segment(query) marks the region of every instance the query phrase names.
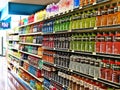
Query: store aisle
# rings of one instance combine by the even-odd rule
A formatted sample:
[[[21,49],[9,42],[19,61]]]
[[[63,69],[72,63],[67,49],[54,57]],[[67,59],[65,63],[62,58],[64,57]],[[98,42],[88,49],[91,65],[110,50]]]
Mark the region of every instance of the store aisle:
[[[0,57],[0,90],[24,90],[24,89],[13,77],[9,72],[8,74],[7,67],[7,62],[5,57]]]

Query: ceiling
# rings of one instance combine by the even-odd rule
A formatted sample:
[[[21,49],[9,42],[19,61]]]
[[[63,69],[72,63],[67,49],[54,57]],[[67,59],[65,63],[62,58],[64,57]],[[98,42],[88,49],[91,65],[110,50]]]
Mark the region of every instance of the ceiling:
[[[56,3],[60,0],[7,0],[10,2],[22,3],[33,4],[46,5],[47,5],[54,2],[55,3]]]
[[[0,0],[0,10],[4,7],[5,7],[6,4],[7,6],[7,2],[21,3],[30,4],[34,4],[43,5],[47,5],[54,2],[55,3],[56,3],[60,0]]]

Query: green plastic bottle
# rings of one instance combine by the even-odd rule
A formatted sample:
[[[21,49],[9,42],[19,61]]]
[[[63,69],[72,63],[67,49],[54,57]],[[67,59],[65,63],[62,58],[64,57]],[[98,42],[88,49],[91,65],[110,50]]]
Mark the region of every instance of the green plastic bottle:
[[[82,48],[82,34],[79,34],[78,39],[78,51],[81,51],[82,50],[81,46]]]
[[[82,27],[82,14],[80,12],[78,22],[78,29],[81,29]]]
[[[85,51],[88,52],[89,50],[89,34],[86,33],[84,36],[85,38],[84,42],[85,40]]]
[[[74,37],[74,46],[73,44],[74,48],[73,48],[76,52],[78,49],[78,41],[77,40],[78,34],[75,34]]]
[[[72,18],[73,16],[71,14],[70,19],[70,26],[69,27],[71,31],[72,29],[72,25],[73,21]]]
[[[76,25],[75,14],[73,14],[73,20],[72,25],[72,29],[75,29]]]
[[[85,28],[90,28],[90,18],[91,20],[90,16],[90,12],[88,12],[90,11],[86,12],[86,19]]]
[[[83,33],[81,41],[81,51],[85,51],[85,33]]]
[[[69,30],[70,30],[70,16],[68,16],[66,22],[66,29]]]
[[[73,49],[74,47],[74,34],[71,35],[70,46],[70,50],[75,50]]]
[[[96,34],[95,33],[91,33],[91,35],[89,37],[90,41],[89,39],[89,52],[95,52],[95,40]]]
[[[81,24],[82,22],[82,28],[85,28],[86,17],[85,16],[85,12],[83,12],[82,15]]]
[[[91,23],[90,27],[95,27],[96,25],[96,10],[92,10],[91,13],[91,17],[90,22],[91,20],[90,25]]]

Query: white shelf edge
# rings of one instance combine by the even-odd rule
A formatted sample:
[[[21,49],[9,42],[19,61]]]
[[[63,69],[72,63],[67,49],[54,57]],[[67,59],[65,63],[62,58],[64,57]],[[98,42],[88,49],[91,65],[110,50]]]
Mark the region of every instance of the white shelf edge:
[[[25,52],[21,50],[18,51],[32,56],[34,56],[40,58],[42,58],[42,56],[40,56],[33,54],[26,52]]]
[[[14,74],[22,81],[27,85],[33,90],[36,90],[34,89],[29,85],[31,84],[29,84],[25,81],[17,74],[13,71],[10,71]]]
[[[27,23],[29,24],[19,26],[19,28],[20,28],[31,25],[37,23],[41,22],[42,21],[44,20],[37,20],[39,21],[35,21],[31,23]]]
[[[25,62],[34,67],[38,69],[40,69],[40,68],[35,66],[31,64],[26,60],[22,59],[20,59],[20,60]]]
[[[29,72],[22,67],[20,65],[19,68],[21,68],[23,70],[36,79],[41,82],[43,82],[43,79],[42,78],[38,78]]]
[[[38,44],[30,43],[19,42],[19,44],[29,45],[38,46],[42,46],[42,44]]]
[[[18,57],[10,53],[9,52],[10,55],[18,59],[20,59],[20,57]]]
[[[24,36],[35,35],[42,35],[44,33],[40,32],[35,32],[37,33],[31,33],[23,34],[19,34],[19,36]]]

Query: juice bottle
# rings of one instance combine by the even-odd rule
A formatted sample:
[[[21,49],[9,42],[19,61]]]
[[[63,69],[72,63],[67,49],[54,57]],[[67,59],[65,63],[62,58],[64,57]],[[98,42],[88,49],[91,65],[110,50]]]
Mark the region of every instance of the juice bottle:
[[[109,33],[109,34],[106,39],[107,40],[106,47],[106,53],[108,53],[112,54],[113,52],[113,40],[114,34],[110,32]]]
[[[113,19],[114,17],[113,24],[120,24],[120,2],[118,2],[116,6],[114,8],[114,16]]]
[[[80,90],[84,90],[84,77],[81,77],[80,84]]]
[[[100,42],[100,48],[101,46],[100,51],[102,53],[106,53],[106,37],[109,35],[107,33],[103,32],[101,44]]]
[[[108,61],[105,57],[103,60],[102,58],[101,67],[101,78],[105,79],[106,75],[105,72],[106,74],[106,64]]]
[[[76,14],[73,14],[73,18],[72,29],[76,29]]]
[[[102,16],[102,15],[101,11],[103,10],[99,9],[97,11],[96,21],[96,25],[97,27],[101,26]]]
[[[91,35],[89,35],[89,52],[95,52],[95,47],[95,43],[98,43],[96,42],[95,41],[96,34],[95,33],[91,33]],[[96,46],[98,49],[99,47]],[[98,46],[99,46],[99,45],[98,44]]]
[[[119,73],[120,69],[120,61],[119,60],[115,60],[115,64],[113,66],[113,72],[112,77],[112,81],[118,83],[120,82],[119,77],[120,79],[120,71]]]
[[[86,14],[86,19],[85,28],[89,28],[90,26],[90,20],[91,16],[89,10]]]
[[[102,34],[101,33],[97,33],[96,44],[96,52],[99,53],[100,53],[100,50],[101,46],[100,48],[101,38]]]
[[[107,12],[107,8],[104,8],[102,11],[102,17],[101,26],[107,26],[107,19],[108,15]]]
[[[114,17],[113,19],[114,15],[114,7],[112,6],[113,7],[109,7],[108,11],[107,24],[108,26],[113,25],[113,21]]]
[[[90,79],[89,90],[94,90],[94,82],[95,81],[91,80]]]
[[[66,19],[66,30],[70,30],[70,27],[69,29],[70,25],[70,16],[67,16]]]
[[[96,25],[96,10],[92,10],[91,13],[90,26],[91,27],[95,27]]]
[[[74,0],[74,8],[78,8],[80,3],[80,0]]]
[[[85,36],[85,51],[88,52],[89,50],[89,34],[86,33]]]
[[[81,29],[82,27],[82,21],[81,23],[82,18],[82,14],[80,13],[81,14],[77,14],[79,15],[78,22],[78,29]]]
[[[82,15],[81,24],[82,22],[82,28],[85,28],[85,21],[86,23],[85,19],[86,20],[85,16],[85,12],[83,12]]]
[[[74,50],[74,34],[72,34],[70,42],[70,50]]]
[[[85,89],[83,90],[89,90],[89,79],[86,78],[84,83],[84,87]]]
[[[81,7],[84,6],[84,0],[80,0],[80,5]]]
[[[76,29],[79,29],[79,19],[80,17],[78,12],[76,15]]]
[[[81,51],[85,51],[85,34],[84,32],[82,36],[81,47]]]
[[[70,15],[70,27],[69,25],[70,30],[72,30],[72,26],[73,20],[73,15]]]
[[[78,51],[81,51],[82,47],[81,49],[82,45],[81,47],[82,43],[81,45],[82,41],[81,43],[82,38],[82,34],[79,34],[78,38],[77,36],[78,44]]]
[[[77,41],[78,34],[75,34],[74,39],[74,50],[77,51],[78,49],[78,39]]]
[[[120,39],[119,41],[120,33],[119,32],[115,32],[115,35],[113,45],[114,48],[113,51],[114,54],[120,54],[120,50],[119,45],[120,47],[120,41],[119,43]]]
[[[111,66],[112,60],[106,60],[106,68],[105,72],[106,70],[105,74],[105,78],[106,80],[110,80],[111,82],[112,78],[112,76],[113,70],[112,72]],[[111,63],[110,64],[110,62],[111,62]]]

